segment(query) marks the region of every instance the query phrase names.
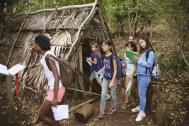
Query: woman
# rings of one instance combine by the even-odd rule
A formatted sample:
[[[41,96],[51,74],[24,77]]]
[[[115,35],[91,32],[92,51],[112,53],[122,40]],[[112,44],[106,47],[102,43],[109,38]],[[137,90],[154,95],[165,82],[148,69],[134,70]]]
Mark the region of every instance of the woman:
[[[149,54],[148,59],[146,55],[146,54],[150,49],[150,42],[148,37],[146,34],[142,34],[139,39],[140,49],[140,57],[137,58],[137,68],[136,72],[137,78],[138,88],[139,102],[138,106],[133,109],[132,108],[132,112],[139,112],[136,119],[137,122],[142,121],[146,116],[145,112],[146,102],[146,93],[149,86],[151,82],[151,73],[155,59],[155,55],[153,51],[150,51]]]
[[[60,126],[60,124],[53,119],[51,107],[54,106],[56,106],[62,99],[64,95],[65,91],[65,89],[61,82],[60,77],[60,70],[58,62],[53,59],[48,58],[48,62],[51,70],[48,68],[45,60],[45,56],[48,54],[55,56],[51,51],[50,53],[50,42],[49,38],[45,35],[39,35],[35,38],[35,42],[33,44],[33,49],[40,55],[42,55],[42,57],[40,61],[44,69],[44,72],[46,76],[48,81],[48,85],[49,89],[47,93],[47,97],[45,98],[43,103],[41,106],[39,113],[39,118],[41,119],[49,125],[54,126]],[[47,115],[51,114],[51,116],[50,117]]]

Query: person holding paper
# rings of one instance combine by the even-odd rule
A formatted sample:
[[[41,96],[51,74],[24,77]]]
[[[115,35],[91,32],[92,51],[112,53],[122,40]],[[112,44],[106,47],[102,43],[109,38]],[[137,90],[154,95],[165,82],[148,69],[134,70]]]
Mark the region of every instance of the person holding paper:
[[[54,55],[55,57],[54,53],[50,52],[50,39],[45,35],[41,34],[37,36],[36,35],[35,41],[33,44],[33,49],[40,55],[42,55],[42,57],[40,61],[42,66],[43,66],[45,75],[46,75],[48,81],[48,85],[49,89],[47,93],[47,97],[45,98],[43,103],[40,108],[39,114],[39,118],[41,119],[49,125],[54,126],[60,126],[60,124],[54,120],[52,113],[52,106],[56,106],[61,101],[63,97],[65,92],[65,88],[62,84],[61,80],[60,79],[60,70],[58,61],[49,58],[48,60],[50,68],[50,70],[47,66],[47,64],[45,60],[45,56],[48,54]],[[51,116],[50,117],[47,115],[51,114]]]
[[[87,58],[87,61],[91,64],[90,69],[91,74],[89,78],[91,85],[89,85],[89,90],[91,93],[92,89],[93,80],[96,79],[97,83],[101,85],[99,86],[102,86],[102,80],[99,76],[98,78],[97,72],[102,69],[101,56],[100,51],[99,51],[97,43],[92,43],[91,46],[91,50],[92,52],[91,57]]]
[[[108,92],[108,88],[112,89],[111,90],[111,106],[108,111],[107,114],[112,114],[116,111],[117,103],[117,96],[116,92],[117,88],[117,70],[118,66],[116,60],[116,55],[114,54],[112,42],[110,41],[104,41],[102,44],[102,48],[105,54],[102,57],[103,66],[105,67],[104,74],[103,82],[102,87],[101,95],[100,106],[100,112],[98,116],[99,119],[101,119],[103,118],[105,114],[106,98]]]
[[[155,55],[153,51],[150,51],[149,54],[148,58],[146,58],[147,51],[151,48],[150,45],[150,43],[148,35],[143,33],[140,37],[139,35],[140,52],[140,57],[136,57],[135,59],[137,60],[137,68],[136,73],[137,77],[138,91],[139,99],[139,103],[136,107],[132,109],[132,112],[138,112],[138,114],[136,120],[138,122],[142,121],[146,116],[145,110],[146,104],[146,96],[147,90],[151,82],[151,75],[150,71],[152,71],[153,66],[155,59]]]
[[[134,75],[136,71],[136,65],[134,60],[130,58],[127,57],[126,53],[124,53],[124,57],[125,63],[123,66],[125,69],[125,76],[126,74],[125,79],[125,100],[122,105],[121,107],[122,109],[126,109],[128,106],[129,102],[129,98],[131,91],[134,80]],[[125,44],[127,52],[128,51],[130,51],[137,52],[137,48],[135,43],[132,41],[130,41]]]

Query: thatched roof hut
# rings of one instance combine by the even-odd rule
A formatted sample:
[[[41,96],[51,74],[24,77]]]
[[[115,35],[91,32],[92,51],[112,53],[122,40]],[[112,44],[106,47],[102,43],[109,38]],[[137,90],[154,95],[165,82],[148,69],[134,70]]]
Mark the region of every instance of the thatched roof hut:
[[[93,3],[81,5],[75,5],[49,9],[40,10],[26,14],[20,14],[12,18],[12,19],[6,29],[6,33],[3,39],[0,40],[0,63],[5,64],[9,64],[9,66],[19,63],[23,63],[28,65],[28,69],[24,75],[22,81],[22,85],[31,87],[35,89],[39,88],[45,81],[44,73],[43,73],[41,65],[39,65],[39,61],[40,57],[38,55],[34,54],[30,46],[31,42],[34,41],[35,36],[40,33],[47,32],[52,36],[51,43],[51,50],[54,51],[57,56],[66,58],[70,63],[76,70],[80,71],[75,82],[72,86],[76,88],[84,90],[85,86],[83,83],[84,78],[88,76],[89,69],[85,62],[85,58],[90,56],[90,46],[89,46],[92,41],[95,41],[100,44],[103,40],[109,39],[109,37],[105,23],[97,0]]]

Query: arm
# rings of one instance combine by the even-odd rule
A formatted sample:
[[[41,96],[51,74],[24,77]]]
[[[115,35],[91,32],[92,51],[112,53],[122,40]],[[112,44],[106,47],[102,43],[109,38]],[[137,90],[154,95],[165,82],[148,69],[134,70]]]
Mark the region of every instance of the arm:
[[[147,61],[139,59],[138,64],[139,65],[143,66],[144,67],[148,67],[148,68],[152,67],[155,59],[155,55],[154,52],[151,51],[149,54],[148,59]]]
[[[95,57],[94,60],[90,60],[91,63],[93,64],[97,64],[97,59]]]
[[[58,72],[58,70],[57,70],[55,62],[51,59],[48,59],[49,64],[52,72],[55,79],[54,84],[54,99],[53,104],[56,104],[58,101],[58,94],[59,82],[60,78]]]
[[[118,65],[117,64],[116,59],[114,59],[113,62],[114,71],[112,79],[113,83],[115,81],[117,74],[117,69]]]

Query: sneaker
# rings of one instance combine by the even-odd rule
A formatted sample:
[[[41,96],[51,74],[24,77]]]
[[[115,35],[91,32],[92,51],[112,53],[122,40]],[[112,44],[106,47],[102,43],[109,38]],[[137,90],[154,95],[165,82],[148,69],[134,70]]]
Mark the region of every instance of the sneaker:
[[[106,96],[106,101],[110,99],[110,95],[108,93]]]
[[[134,108],[130,111],[135,112],[140,112],[140,107],[138,106]]]
[[[114,113],[116,110],[116,108],[114,108],[110,107],[107,113],[108,115],[109,113],[109,115]]]
[[[139,122],[143,120],[146,116],[145,112],[141,111],[140,111],[137,116],[136,121],[137,122]]]
[[[105,114],[105,112],[100,112],[97,118],[99,119],[103,119]]]

